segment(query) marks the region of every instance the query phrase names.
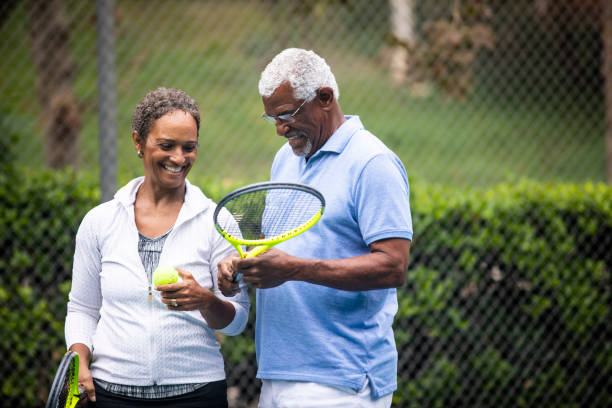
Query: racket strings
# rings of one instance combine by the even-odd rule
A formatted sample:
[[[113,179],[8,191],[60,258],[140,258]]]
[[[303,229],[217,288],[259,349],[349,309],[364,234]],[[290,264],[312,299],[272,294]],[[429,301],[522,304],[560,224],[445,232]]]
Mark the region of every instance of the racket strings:
[[[75,375],[76,365],[74,364],[74,360],[72,360],[64,374],[63,379],[61,383],[61,387],[57,400],[57,407],[66,407],[71,400],[74,396],[72,395],[73,383],[75,380]]]
[[[62,387],[58,399],[58,407],[65,407],[68,400],[70,396],[70,387],[72,375],[72,365],[68,371],[67,369],[64,377]]]
[[[226,203],[225,207],[233,217],[236,223],[228,223],[223,229],[231,236],[250,240],[261,240],[281,236],[309,222],[322,207],[322,202],[318,197],[306,191],[287,188],[275,188],[275,189],[252,191],[235,197]]]
[[[78,368],[79,361],[78,354],[72,351],[68,351],[62,358],[59,365],[58,370],[51,386],[48,399],[45,408],[58,408],[56,407],[67,408],[74,407],[81,398],[78,388]]]

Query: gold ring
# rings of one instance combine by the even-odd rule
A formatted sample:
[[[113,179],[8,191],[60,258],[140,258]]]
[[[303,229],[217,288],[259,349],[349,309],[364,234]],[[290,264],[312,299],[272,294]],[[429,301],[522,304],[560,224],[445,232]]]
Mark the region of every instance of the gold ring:
[[[178,303],[177,303],[176,299],[171,299],[171,306],[176,307],[178,307]]]

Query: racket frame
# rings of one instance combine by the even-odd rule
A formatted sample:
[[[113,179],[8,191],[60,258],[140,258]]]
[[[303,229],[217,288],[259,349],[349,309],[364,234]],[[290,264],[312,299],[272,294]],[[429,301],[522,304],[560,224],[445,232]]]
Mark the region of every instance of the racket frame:
[[[213,215],[213,219],[215,227],[218,231],[238,252],[241,258],[253,257],[258,255],[275,245],[294,237],[304,232],[316,224],[323,214],[325,207],[325,200],[323,195],[317,190],[307,185],[296,183],[274,182],[261,182],[248,185],[233,191],[223,197],[216,207]],[[307,221],[301,225],[281,234],[269,238],[259,239],[245,239],[233,236],[222,229],[218,222],[218,215],[226,203],[241,195],[248,193],[265,190],[281,189],[284,188],[289,188],[306,192],[316,196],[321,202],[321,208]],[[240,245],[253,246],[251,250],[245,252]]]
[[[77,403],[82,399],[78,387],[79,356],[76,352],[68,350],[64,355],[59,365],[50,390],[48,399],[45,408],[70,408],[75,407]],[[60,394],[64,388],[64,384],[63,382],[66,376],[66,371],[71,372],[69,380],[67,400],[64,407],[58,407]]]

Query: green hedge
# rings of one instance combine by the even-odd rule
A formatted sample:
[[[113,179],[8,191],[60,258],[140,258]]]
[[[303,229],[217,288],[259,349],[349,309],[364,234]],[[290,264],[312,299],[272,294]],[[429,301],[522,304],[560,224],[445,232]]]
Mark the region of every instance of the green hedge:
[[[74,238],[80,221],[88,209],[99,201],[99,195],[94,185],[78,178],[73,171],[30,173],[23,169],[17,169],[8,163],[0,174],[0,274],[2,283],[0,287],[0,398],[5,406],[18,407],[43,406],[58,363],[65,351],[63,326],[70,283]]]
[[[415,233],[407,286],[398,291],[399,311],[396,321],[396,338],[400,352],[399,389],[394,396],[394,402],[401,407],[480,407],[504,406],[611,407],[612,341],[610,334],[610,271],[612,267],[612,189],[604,185],[539,184],[532,182],[522,182],[515,185],[498,186],[486,191],[456,191],[431,187],[414,187],[412,196]]]
[[[602,185],[541,184],[524,182],[483,191],[460,191],[425,185],[413,185],[412,202],[415,233],[407,285],[398,290],[399,308],[395,326],[399,355],[399,389],[394,395],[394,406],[512,407],[531,406],[579,407],[612,406],[609,389],[612,370],[612,347],[610,337],[610,274],[612,259],[612,188]],[[0,177],[0,388],[0,399],[8,406],[42,406],[58,362],[64,350],[63,326],[76,229],[84,214],[100,200],[95,182],[81,179],[72,171],[35,173],[4,167]],[[252,334],[253,313],[245,335],[223,339],[231,381],[248,384],[244,377],[254,377]],[[223,187],[211,186],[216,200],[225,192]]]

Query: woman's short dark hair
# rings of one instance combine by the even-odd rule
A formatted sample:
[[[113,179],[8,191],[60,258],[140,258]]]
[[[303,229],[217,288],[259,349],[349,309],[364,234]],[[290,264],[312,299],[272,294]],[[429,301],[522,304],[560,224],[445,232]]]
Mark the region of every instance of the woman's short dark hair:
[[[195,100],[182,90],[174,88],[159,87],[150,92],[140,101],[135,110],[132,119],[132,130],[136,131],[141,138],[146,139],[154,122],[166,114],[178,110],[191,114],[195,121],[199,136],[200,116],[198,106]]]

